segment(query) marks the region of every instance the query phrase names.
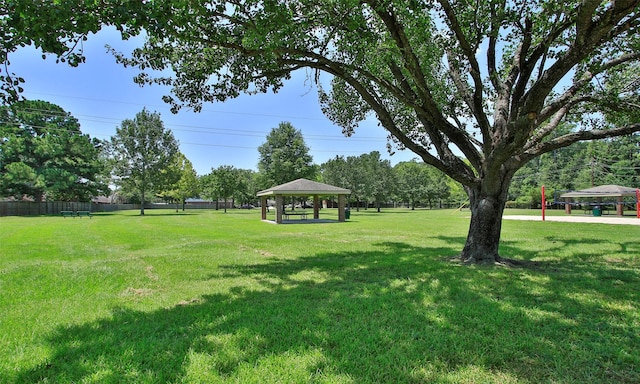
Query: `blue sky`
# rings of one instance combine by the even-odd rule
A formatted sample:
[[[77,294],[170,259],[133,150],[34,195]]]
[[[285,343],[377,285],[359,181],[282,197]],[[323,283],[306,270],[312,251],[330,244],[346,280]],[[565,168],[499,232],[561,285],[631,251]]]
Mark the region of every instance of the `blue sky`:
[[[355,156],[376,150],[393,165],[417,157],[411,151],[396,152],[392,157],[386,151],[386,133],[373,118],[363,123],[353,136],[348,138],[341,134],[341,128],[330,122],[321,112],[315,87],[307,81],[305,72],[299,72],[276,94],[244,95],[224,103],[206,104],[200,114],[184,109],[177,114],[171,114],[169,107],[160,98],[170,90],[159,86],[140,87],[131,80],[139,71],[116,64],[114,57],[106,51],[105,43],[128,54],[138,43],[134,41],[121,41],[116,31],[104,30],[89,38],[83,45],[87,62],[74,69],[65,64],[56,64],[54,55],[42,60],[42,53],[31,47],[23,48],[10,56],[11,70],[26,80],[24,96],[29,99],[40,99],[58,105],[78,119],[83,132],[99,139],[109,139],[124,119],[131,119],[144,108],[160,113],[166,128],[171,130],[180,143],[181,152],[192,162],[199,175],[205,174],[222,165],[232,165],[239,168],[256,170],[259,157],[257,147],[266,141],[267,134],[281,122],[288,121],[301,131],[315,163],[320,164],[336,156]]]

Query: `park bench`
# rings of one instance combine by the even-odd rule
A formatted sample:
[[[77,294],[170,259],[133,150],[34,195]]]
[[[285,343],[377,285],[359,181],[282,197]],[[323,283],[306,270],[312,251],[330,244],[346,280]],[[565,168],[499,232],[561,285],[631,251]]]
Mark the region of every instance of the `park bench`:
[[[61,211],[61,214],[64,218],[69,217],[74,217],[78,216],[79,217],[83,217],[83,216],[91,218],[92,216],[90,211],[76,211],[78,212],[70,211]]]
[[[79,217],[85,216],[91,218],[92,216],[90,211],[77,211],[78,218]]]
[[[305,212],[285,212],[283,213],[283,217],[285,220],[289,220],[290,218],[290,216],[296,217],[297,215],[300,219],[301,220],[307,220],[307,213]]]

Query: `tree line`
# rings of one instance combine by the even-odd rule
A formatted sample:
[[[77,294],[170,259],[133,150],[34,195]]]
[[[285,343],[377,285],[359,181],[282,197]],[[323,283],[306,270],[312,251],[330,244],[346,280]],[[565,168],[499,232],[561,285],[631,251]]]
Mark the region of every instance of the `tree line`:
[[[235,205],[255,204],[257,191],[300,178],[320,181],[352,190],[351,202],[356,209],[374,204],[378,207],[390,201],[404,202],[414,208],[420,204],[430,206],[450,198],[453,183],[435,169],[417,161],[400,163],[394,167],[377,152],[347,157],[338,156],[320,165],[314,164],[301,132],[286,121],[272,129],[259,149],[258,171],[237,168],[232,165],[223,165],[204,175],[198,176],[189,160],[179,150],[179,144],[170,130],[165,128],[159,114],[144,109],[133,118],[124,120],[116,129],[115,135],[108,140],[99,140],[82,133],[78,120],[58,106],[44,101],[23,100],[0,108],[0,161],[1,167],[0,196],[4,198],[67,201],[88,201],[97,196],[116,196],[119,201],[142,203],[141,213],[144,214],[144,203],[154,199],[183,205],[188,198],[198,197],[216,202],[223,201],[225,210],[229,202]]]
[[[460,185],[437,169],[417,160],[399,163],[393,166],[376,151],[358,156],[337,156],[320,165],[314,164],[301,132],[286,121],[271,130],[259,149],[258,171],[223,165],[204,175],[198,176],[189,160],[179,150],[178,143],[169,129],[165,129],[159,114],[143,110],[133,119],[124,120],[110,140],[102,141],[81,133],[78,121],[60,107],[44,101],[22,101],[0,108],[0,161],[1,166],[0,193],[3,198],[68,201],[88,201],[99,195],[116,195],[120,201],[142,203],[141,211],[144,215],[144,202],[159,200],[176,204],[176,209],[188,199],[197,197],[216,202],[222,201],[224,210],[230,205],[249,206],[256,203],[256,193],[260,190],[300,178],[310,179],[352,190],[348,203],[355,209],[372,206],[378,208],[390,202],[413,208],[463,205],[467,197]],[[636,134],[604,141],[581,143],[540,156],[517,172],[509,192],[510,202],[513,206],[532,207],[541,205],[540,185],[546,185],[550,192],[546,201],[553,201],[554,192],[579,189],[601,184],[640,185],[640,135]]]
[[[568,191],[585,189],[601,185],[619,185],[632,188],[640,188],[640,133],[626,136],[597,141],[583,142],[553,151],[533,160],[518,171],[515,175],[509,191],[509,205],[521,207],[538,207],[541,203],[541,186],[546,185],[546,203],[550,204],[558,200],[561,194]]]

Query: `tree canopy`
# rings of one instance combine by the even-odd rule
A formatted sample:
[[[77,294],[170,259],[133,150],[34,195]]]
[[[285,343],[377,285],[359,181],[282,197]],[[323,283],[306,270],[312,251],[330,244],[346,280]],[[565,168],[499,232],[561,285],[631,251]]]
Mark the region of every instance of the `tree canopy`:
[[[104,144],[81,133],[79,122],[75,118],[58,106],[44,101],[21,101],[0,108],[0,196],[9,196],[17,198],[28,196],[39,202],[45,198],[66,201],[86,201],[108,190],[104,181],[105,165],[100,159],[99,154]]]
[[[19,1],[3,10],[8,16],[2,19],[9,32],[5,32],[5,53],[28,41],[61,55],[73,49],[74,38],[98,26],[91,16],[105,24],[117,24],[125,37],[144,28],[148,38],[132,55],[116,54],[120,62],[143,70],[136,80],[141,84],[156,83],[171,85],[173,94],[165,98],[177,110],[184,104],[199,110],[204,102],[223,101],[243,93],[277,91],[295,70],[306,68],[316,81],[325,114],[349,135],[367,116],[375,115],[395,146],[410,150],[463,185],[470,199],[471,223],[461,259],[467,262],[495,262],[501,259],[498,253],[502,215],[514,172],[536,157],[579,141],[601,139],[640,131],[640,123],[636,119],[639,94],[637,66],[640,58],[640,37],[636,32],[640,23],[640,0],[503,1],[431,0],[241,1],[186,2],[178,0],[119,3],[113,10],[97,5],[81,7],[71,23],[60,23],[70,13],[65,10],[48,25],[37,28],[17,28],[34,14],[35,7],[25,8],[26,1]],[[47,15],[69,1],[43,4]],[[556,135],[564,122],[575,122],[576,129]],[[128,7],[128,20],[117,12]]]
[[[170,188],[179,181],[182,176],[180,172],[168,172],[179,152],[178,143],[170,130],[166,130],[158,113],[151,113],[144,109],[133,119],[125,119],[116,130],[116,134],[111,138],[112,156],[114,167],[114,174],[117,178],[119,183],[131,190],[138,192],[141,203],[141,215],[144,215],[145,194],[152,192],[160,192]]]
[[[222,198],[224,199],[224,212],[227,213],[227,202],[241,187],[241,171],[233,166],[228,165],[224,165],[212,170],[210,174],[208,188],[212,191],[209,193],[217,199]]]
[[[312,162],[313,160],[309,153],[309,149],[305,143],[302,133],[294,127],[291,123],[283,122],[277,128],[273,128],[266,138],[266,142],[257,148],[260,155],[258,166],[259,171],[263,174],[268,187],[285,183],[300,178],[308,178],[312,179],[317,170]]]
[[[350,198],[356,202],[356,210],[360,208],[361,202],[365,202],[365,207],[368,206],[368,201],[375,202],[379,212],[381,203],[389,201],[396,191],[396,176],[388,160],[383,160],[377,150],[372,152],[358,156],[349,156],[346,158],[337,156],[321,165],[322,177],[325,183],[330,184],[351,190]]]
[[[32,45],[41,50],[45,59],[48,52],[57,56],[56,61],[68,64],[75,67],[86,61],[81,47],[89,34],[97,32],[105,25],[114,25],[122,34],[123,39],[140,33],[146,17],[145,4],[141,1],[87,1],[67,0],[45,1],[16,0],[0,2],[0,55],[3,65],[0,69],[0,102],[5,103],[18,100],[25,79],[10,70],[10,55],[21,47]]]
[[[176,211],[178,211],[178,203],[183,203],[183,211],[186,199],[192,197],[197,196],[200,191],[200,184],[198,180],[197,174],[191,162],[180,152],[178,152],[171,163],[167,164],[163,172],[172,174],[170,177],[176,179],[175,183],[166,185],[166,189],[157,194],[166,200],[172,201],[176,203]]]
[[[449,186],[445,177],[437,170],[422,163],[412,160],[413,161],[402,162],[396,165],[394,169],[396,173],[397,183],[396,189],[399,197],[414,208],[417,203],[426,201],[431,208],[434,200],[443,199],[449,197]]]

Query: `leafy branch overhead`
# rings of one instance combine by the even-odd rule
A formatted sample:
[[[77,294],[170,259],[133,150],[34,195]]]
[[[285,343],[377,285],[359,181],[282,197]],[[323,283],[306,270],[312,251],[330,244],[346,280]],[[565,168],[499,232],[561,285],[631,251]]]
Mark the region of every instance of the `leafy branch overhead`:
[[[609,112],[611,105],[625,106],[610,99],[625,97],[603,91],[612,70],[639,60],[638,40],[631,34],[637,27],[637,1],[614,2],[600,6],[600,2],[533,3],[515,4],[484,2],[472,7],[466,2],[365,2],[343,1],[322,5],[309,1],[292,2],[270,2],[261,6],[250,1],[228,6],[218,1],[213,6],[202,4],[173,10],[171,23],[161,16],[172,6],[166,2],[150,7],[149,41],[129,58],[119,57],[123,63],[153,70],[172,69],[171,77],[154,78],[144,72],[137,80],[143,83],[157,82],[173,86],[173,95],[167,100],[199,108],[203,102],[225,100],[243,93],[277,91],[294,70],[308,68],[333,75],[330,89],[318,86],[325,113],[349,133],[372,111],[401,147],[412,149],[427,162],[456,177],[463,184],[477,183],[477,175],[489,158],[514,162],[514,168],[540,154],[576,141],[632,132],[639,128],[633,124],[586,133],[589,127],[571,135],[545,140],[561,121],[587,109]],[[470,161],[470,168],[455,155],[460,152]]]

